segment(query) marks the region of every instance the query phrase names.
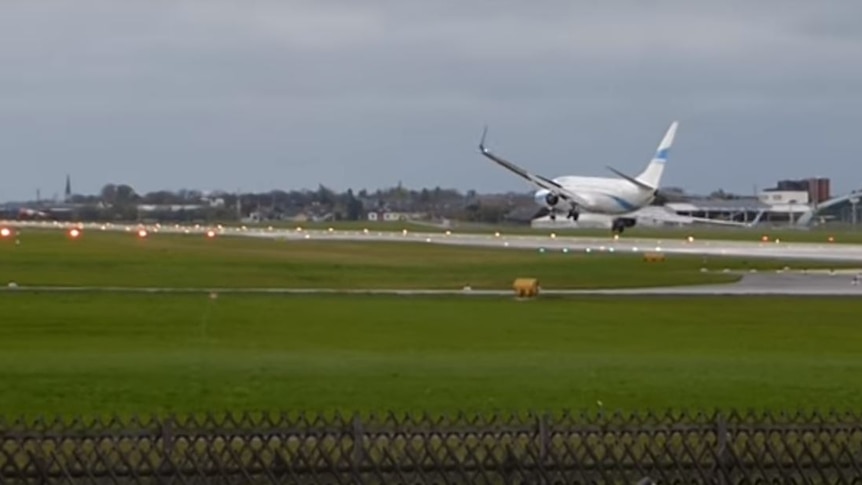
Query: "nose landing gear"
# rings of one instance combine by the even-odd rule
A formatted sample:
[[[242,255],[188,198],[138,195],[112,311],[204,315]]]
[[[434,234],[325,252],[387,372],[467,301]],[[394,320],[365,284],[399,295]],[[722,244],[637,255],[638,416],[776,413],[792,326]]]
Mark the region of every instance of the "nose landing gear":
[[[573,221],[577,221],[579,217],[579,213],[576,207],[572,207],[566,214],[566,219],[570,219]],[[549,217],[552,221],[556,220],[557,215],[552,208]]]

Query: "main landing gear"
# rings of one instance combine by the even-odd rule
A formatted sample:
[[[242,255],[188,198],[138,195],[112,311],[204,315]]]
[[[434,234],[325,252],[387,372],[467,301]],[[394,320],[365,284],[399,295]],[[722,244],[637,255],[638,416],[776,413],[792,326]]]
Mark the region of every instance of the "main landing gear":
[[[636,224],[636,220],[632,218],[618,218],[613,220],[612,225],[612,232],[615,234],[622,234],[627,227],[632,227]]]

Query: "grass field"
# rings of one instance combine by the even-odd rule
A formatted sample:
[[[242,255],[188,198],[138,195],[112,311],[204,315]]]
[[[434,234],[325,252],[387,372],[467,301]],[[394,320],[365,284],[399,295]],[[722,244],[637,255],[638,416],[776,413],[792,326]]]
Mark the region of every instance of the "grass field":
[[[617,298],[542,299],[525,303],[507,299],[363,297],[169,296],[142,295],[53,295],[0,293],[0,366],[0,413],[4,416],[222,410],[412,410],[429,411],[594,408],[599,399],[608,409],[862,407],[860,347],[862,343],[862,301],[852,299],[760,298],[723,299]]]
[[[16,246],[11,238],[0,239],[0,283],[15,282],[20,285],[89,285],[190,287],[321,287],[346,288],[459,288],[466,284],[479,288],[509,288],[516,277],[536,277],[545,288],[626,287],[725,282],[737,279],[733,274],[701,273],[701,268],[719,271],[725,269],[774,269],[786,266],[782,261],[690,257],[670,255],[663,263],[646,263],[637,255],[571,253],[447,246],[423,243],[375,243],[323,241],[281,241],[234,237],[207,239],[200,235],[179,235],[155,234],[143,240],[126,233],[89,231],[79,240],[71,240],[61,231],[41,231],[24,229]],[[839,267],[834,264],[793,262],[790,267]]]
[[[298,297],[173,295],[9,293],[0,294],[0,415],[289,409],[328,410],[415,410],[422,411],[555,409],[593,407],[598,399],[608,408],[856,406],[862,404],[862,392],[854,385],[862,365],[856,358],[862,335],[856,322],[862,303],[851,299],[606,298],[548,299],[522,303],[510,299],[304,296]],[[663,263],[645,263],[635,255],[585,254],[411,244],[296,241],[155,234],[143,241],[130,234],[91,231],[73,241],[62,232],[23,230],[18,240],[0,239],[0,281],[31,285],[86,285],[208,287],[445,287],[508,288],[516,276],[538,277],[545,288],[644,286],[719,282],[736,278],[730,274],[700,272],[702,266],[713,270],[784,267],[785,262],[671,256]],[[820,263],[792,263],[793,267],[833,266]]]

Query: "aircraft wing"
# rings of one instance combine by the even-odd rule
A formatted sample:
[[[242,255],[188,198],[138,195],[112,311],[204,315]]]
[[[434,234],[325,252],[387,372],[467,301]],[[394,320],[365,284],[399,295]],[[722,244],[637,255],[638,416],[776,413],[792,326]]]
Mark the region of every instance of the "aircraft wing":
[[[676,215],[677,214],[659,215],[650,214],[649,217],[651,217],[669,222],[699,223],[704,224],[719,225],[739,227],[750,227],[754,224],[735,221],[729,221],[720,219],[716,219]]]
[[[485,137],[487,133],[487,127],[482,136],[479,147],[483,155],[498,164],[521,177],[529,181],[541,189],[545,189],[563,198],[582,206],[589,206],[590,202],[585,198],[565,188],[560,184],[552,180],[537,174],[533,174],[513,163],[496,155],[485,147]]]
[[[707,224],[723,225],[741,227],[750,227],[754,224],[750,223],[741,222],[737,221],[731,221],[719,219],[704,218],[694,217],[687,218],[693,222],[697,222]]]
[[[674,223],[695,223],[719,225],[739,227],[750,227],[755,224],[752,222],[747,222],[731,221],[720,219],[715,219],[680,215],[672,211],[666,209],[660,206],[649,206],[639,210],[635,213],[637,217],[642,217]]]

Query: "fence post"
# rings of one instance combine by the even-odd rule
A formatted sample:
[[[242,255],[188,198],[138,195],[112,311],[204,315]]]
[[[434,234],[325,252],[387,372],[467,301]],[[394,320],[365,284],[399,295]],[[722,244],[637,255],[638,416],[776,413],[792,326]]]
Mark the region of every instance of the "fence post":
[[[723,485],[728,483],[728,477],[726,459],[728,440],[728,431],[726,421],[720,412],[716,414],[716,432],[717,442],[716,467],[719,479],[718,483]]]
[[[539,432],[540,458],[543,464],[546,462],[549,450],[549,442],[548,417],[547,412],[539,416]]]
[[[550,433],[549,429],[550,425],[550,416],[546,413],[542,413],[539,417],[539,439],[540,453],[538,466],[539,474],[539,483],[544,484],[550,483],[549,473],[546,467],[549,462],[549,455],[551,446],[550,439]]]
[[[162,446],[164,449],[166,457],[170,455],[174,448],[174,438],[173,427],[172,423],[173,419],[169,415],[162,423]]]
[[[360,466],[363,459],[363,429],[360,416],[357,412],[353,418],[353,463],[355,479],[355,483],[361,483],[360,476]]]

